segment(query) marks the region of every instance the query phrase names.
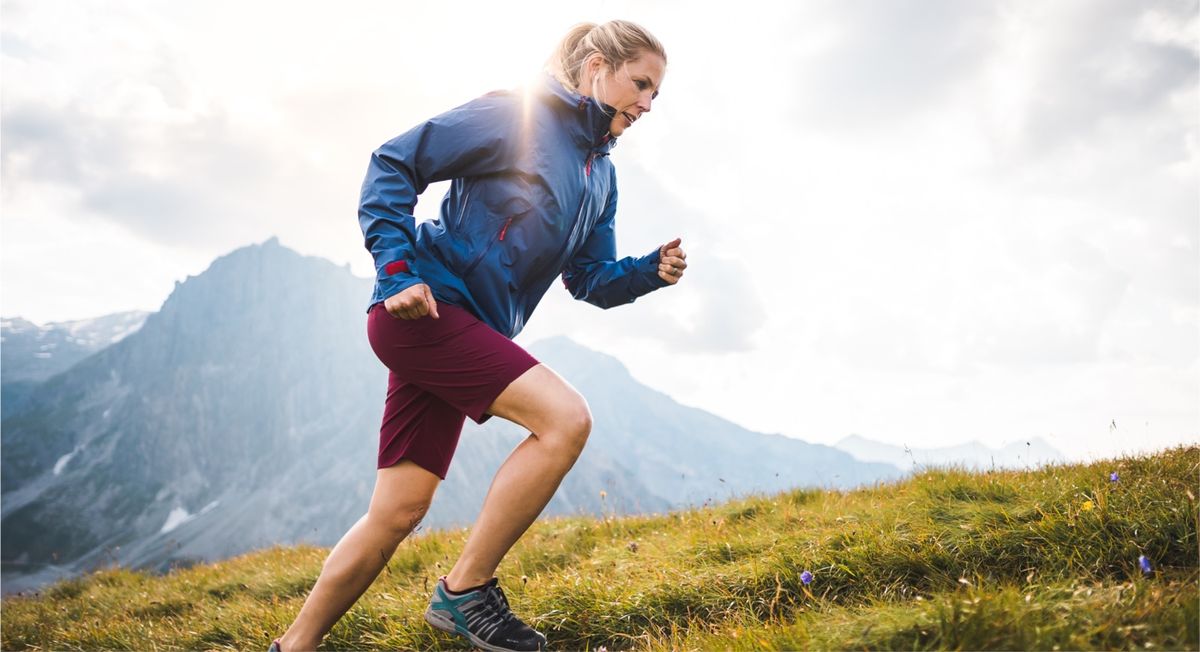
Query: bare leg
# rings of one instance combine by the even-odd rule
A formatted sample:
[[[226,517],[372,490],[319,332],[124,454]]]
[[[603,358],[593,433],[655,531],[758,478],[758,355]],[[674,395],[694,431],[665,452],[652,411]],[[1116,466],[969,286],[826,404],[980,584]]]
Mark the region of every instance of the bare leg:
[[[488,412],[524,426],[533,433],[514,450],[498,471],[490,487],[482,509],[461,555],[446,580],[452,591],[483,584],[492,578],[502,558],[539,515],[581,452],[591,428],[591,416],[584,398],[561,377],[544,365],[537,365],[515,380],[496,400]]]
[[[377,480],[368,511],[338,542],[324,563],[321,574],[293,624],[280,639],[283,652],[306,652],[315,649],[322,639],[374,581],[401,542],[424,516],[440,479],[434,474],[407,460],[402,460],[398,465],[377,470]]]

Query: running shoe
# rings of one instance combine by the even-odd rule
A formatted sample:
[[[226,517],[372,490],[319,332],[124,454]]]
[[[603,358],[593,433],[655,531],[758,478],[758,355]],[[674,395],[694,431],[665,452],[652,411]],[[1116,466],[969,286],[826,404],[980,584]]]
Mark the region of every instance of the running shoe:
[[[449,591],[443,577],[438,580],[429,606],[424,615],[426,621],[438,629],[465,637],[474,645],[490,652],[522,652],[542,650],[546,647],[546,637],[523,622],[511,611],[507,600],[496,578],[473,590],[456,594]]]

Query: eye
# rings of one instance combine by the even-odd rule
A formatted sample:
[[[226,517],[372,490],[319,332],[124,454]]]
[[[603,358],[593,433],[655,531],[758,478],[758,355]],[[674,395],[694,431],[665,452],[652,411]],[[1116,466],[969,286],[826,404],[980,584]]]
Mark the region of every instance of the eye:
[[[639,91],[640,90],[644,90],[649,87],[649,83],[644,80],[639,79],[634,81]]]

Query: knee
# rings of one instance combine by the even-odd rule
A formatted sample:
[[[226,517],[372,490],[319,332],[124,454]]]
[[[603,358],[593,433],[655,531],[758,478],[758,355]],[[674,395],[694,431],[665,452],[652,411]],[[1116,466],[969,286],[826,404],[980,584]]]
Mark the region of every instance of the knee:
[[[592,428],[592,416],[586,400],[581,396],[577,396],[576,400],[563,407],[561,412],[555,420],[555,431],[552,437],[552,444],[566,455],[574,459],[582,452]]]
[[[404,503],[390,508],[382,513],[372,513],[370,517],[395,536],[402,538],[415,530],[427,513],[430,505],[430,499],[419,499]]]

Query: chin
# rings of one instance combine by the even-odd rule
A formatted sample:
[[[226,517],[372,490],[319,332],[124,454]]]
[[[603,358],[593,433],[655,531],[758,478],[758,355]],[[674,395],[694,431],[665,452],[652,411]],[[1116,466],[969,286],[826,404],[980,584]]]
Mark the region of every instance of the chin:
[[[614,122],[614,123],[610,125],[610,135],[615,138],[621,136],[625,129],[625,125]]]

